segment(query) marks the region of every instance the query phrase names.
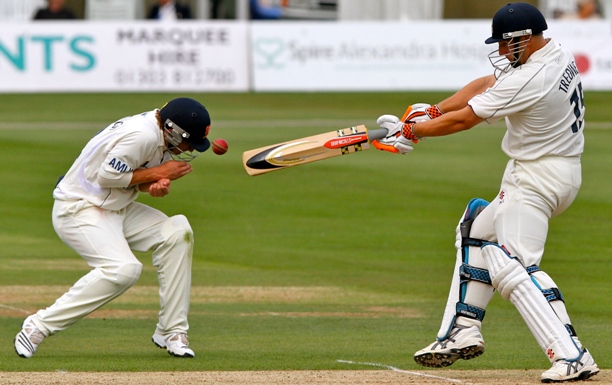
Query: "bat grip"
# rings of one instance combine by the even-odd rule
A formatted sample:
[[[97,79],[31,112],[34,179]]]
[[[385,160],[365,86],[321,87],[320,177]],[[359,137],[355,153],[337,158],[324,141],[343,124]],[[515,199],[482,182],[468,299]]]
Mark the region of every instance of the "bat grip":
[[[384,128],[380,128],[380,129],[369,130],[368,133],[368,138],[370,141],[383,138],[387,136],[388,132],[388,130]]]

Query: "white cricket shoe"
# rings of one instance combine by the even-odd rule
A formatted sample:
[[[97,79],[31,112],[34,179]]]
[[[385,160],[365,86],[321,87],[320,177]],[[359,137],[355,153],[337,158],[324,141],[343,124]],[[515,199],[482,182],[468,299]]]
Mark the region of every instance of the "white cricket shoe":
[[[562,359],[554,362],[551,368],[542,374],[541,378],[541,382],[545,383],[573,381],[585,380],[597,374],[600,370],[588,350],[584,349],[580,357],[574,361],[569,361]]]
[[[428,367],[446,367],[451,365],[459,359],[468,360],[480,356],[485,351],[484,340],[478,327],[474,326],[469,327],[461,326],[455,326],[447,339],[434,342],[425,348],[418,351],[414,354],[414,360],[420,365]]]
[[[189,344],[186,333],[172,333],[164,335],[159,334],[155,333],[152,337],[152,341],[160,348],[166,349],[168,353],[176,357],[193,358],[195,355],[193,351],[187,347]]]
[[[17,354],[23,358],[32,358],[38,347],[45,337],[44,335],[31,320],[32,316],[28,316],[25,320],[22,326],[22,330],[16,335],[14,342],[14,347]]]

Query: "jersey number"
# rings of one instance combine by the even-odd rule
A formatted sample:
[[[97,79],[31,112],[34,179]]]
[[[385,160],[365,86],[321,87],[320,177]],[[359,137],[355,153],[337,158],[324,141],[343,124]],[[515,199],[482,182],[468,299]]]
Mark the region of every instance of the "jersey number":
[[[581,116],[581,111],[584,107],[584,99],[583,94],[582,87],[581,83],[578,83],[577,87],[574,91],[570,99],[570,103],[574,106],[573,110],[576,117],[575,122],[571,125],[571,129],[573,133],[577,133],[581,129],[583,125],[583,119]]]

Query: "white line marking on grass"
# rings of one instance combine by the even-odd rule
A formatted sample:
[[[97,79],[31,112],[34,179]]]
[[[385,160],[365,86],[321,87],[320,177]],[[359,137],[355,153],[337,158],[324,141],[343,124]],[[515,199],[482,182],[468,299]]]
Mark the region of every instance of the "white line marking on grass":
[[[386,368],[386,369],[401,373],[408,374],[425,377],[432,378],[458,383],[462,383],[461,380],[438,376],[425,374],[422,373],[403,370],[395,367],[383,364],[376,363],[362,362],[356,362],[348,360],[335,360],[340,363],[344,363],[356,365],[362,365],[378,367]]]
[[[0,304],[0,308],[8,309],[9,310],[18,311],[25,314],[29,314],[31,313],[23,309],[10,306],[2,304]]]

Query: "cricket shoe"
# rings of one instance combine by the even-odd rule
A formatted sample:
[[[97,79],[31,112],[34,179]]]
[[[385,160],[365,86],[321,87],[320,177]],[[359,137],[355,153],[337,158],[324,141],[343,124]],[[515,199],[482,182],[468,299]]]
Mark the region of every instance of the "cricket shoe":
[[[551,368],[542,374],[541,378],[541,382],[546,383],[560,382],[585,380],[597,374],[600,370],[588,350],[584,349],[578,359],[572,361],[568,361],[563,359],[554,362]]]
[[[176,357],[193,358],[195,355],[193,351],[187,347],[189,344],[186,333],[172,333],[164,335],[159,334],[155,333],[152,337],[152,341],[160,348],[167,350],[169,354]]]
[[[420,350],[415,353],[414,358],[419,365],[429,367],[446,367],[451,365],[459,359],[468,360],[480,356],[485,351],[484,340],[478,327],[474,326],[470,327],[460,326],[455,326],[451,331],[450,335],[445,340],[439,340]]]
[[[39,345],[45,337],[44,335],[31,320],[32,316],[26,318],[22,326],[22,330],[16,335],[14,342],[14,347],[17,354],[23,358],[32,358]]]

